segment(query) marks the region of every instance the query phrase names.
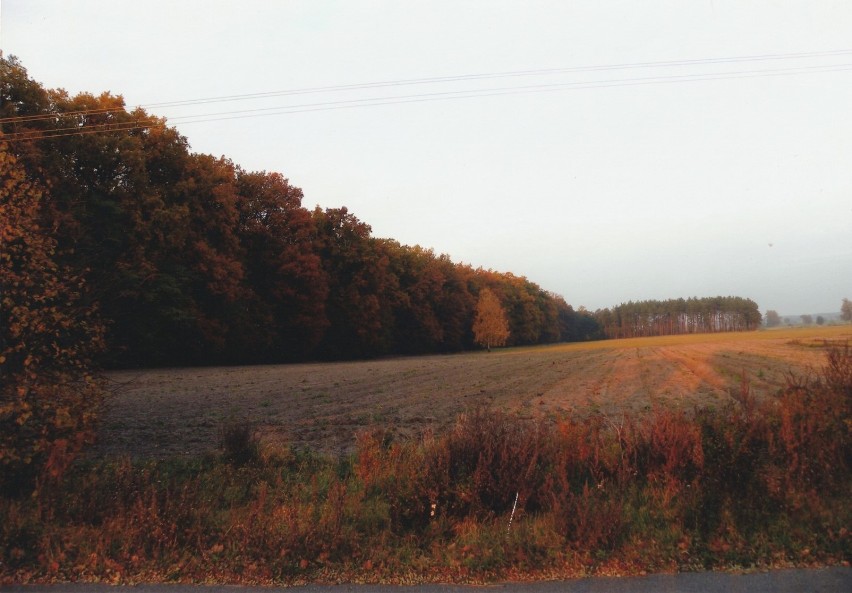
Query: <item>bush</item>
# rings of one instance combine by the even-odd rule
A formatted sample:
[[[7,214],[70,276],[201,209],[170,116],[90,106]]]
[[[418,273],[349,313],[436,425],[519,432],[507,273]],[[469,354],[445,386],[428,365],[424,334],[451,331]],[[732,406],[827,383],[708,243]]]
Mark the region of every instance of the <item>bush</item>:
[[[226,460],[235,465],[240,466],[258,460],[260,452],[260,442],[254,425],[248,420],[232,420],[223,423],[219,431],[219,443]]]

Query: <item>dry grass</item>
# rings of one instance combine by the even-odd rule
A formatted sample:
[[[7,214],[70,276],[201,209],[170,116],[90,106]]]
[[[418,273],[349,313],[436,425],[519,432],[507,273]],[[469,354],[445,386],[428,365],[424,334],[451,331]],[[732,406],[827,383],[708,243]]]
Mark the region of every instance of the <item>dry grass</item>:
[[[0,498],[0,584],[61,581],[246,583],[476,581],[516,579],[715,568],[847,564],[852,560],[850,488],[852,484],[852,348],[825,348],[815,339],[788,345],[820,352],[819,370],[810,376],[788,376],[774,397],[757,397],[744,381],[721,406],[687,411],[654,405],[646,414],[627,414],[616,418],[598,413],[557,417],[481,408],[459,415],[448,430],[401,442],[388,428],[359,432],[353,453],[345,456],[322,455],[257,442],[254,421],[234,415],[221,427],[222,454],[138,461],[121,458],[76,464],[63,479],[41,481],[35,495]],[[727,350],[702,357],[683,346],[653,359],[673,361],[703,382]],[[614,349],[629,356],[615,373],[641,379],[644,367],[631,361],[653,358],[641,348]],[[512,360],[519,350],[483,360]],[[515,359],[530,363],[530,351]]]
[[[446,356],[417,357],[358,362],[241,367],[170,369],[114,372],[109,375],[116,389],[104,419],[97,454],[129,454],[135,457],[163,457],[175,454],[196,454],[215,450],[222,425],[235,418],[253,423],[265,443],[286,443],[334,453],[353,449],[357,432],[380,426],[396,438],[418,435],[426,428],[440,432],[451,427],[457,416],[468,410],[486,408],[513,411],[527,417],[578,415],[601,412],[613,417],[662,409],[687,410],[725,405],[745,374],[757,398],[776,393],[784,384],[787,372],[806,373],[823,365],[825,342],[838,343],[852,339],[852,325],[737,333],[672,336],[568,344]]]

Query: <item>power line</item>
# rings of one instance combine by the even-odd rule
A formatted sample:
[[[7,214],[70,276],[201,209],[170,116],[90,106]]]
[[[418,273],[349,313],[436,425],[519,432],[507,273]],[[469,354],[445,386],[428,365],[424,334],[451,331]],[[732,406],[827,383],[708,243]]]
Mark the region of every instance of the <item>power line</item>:
[[[152,128],[162,123],[160,120],[147,123],[138,121],[130,122],[106,124],[97,124],[83,128],[66,128],[42,131],[34,131],[6,134],[0,133],[0,141],[36,140],[111,132],[132,131]]]
[[[664,61],[643,62],[513,71],[490,73],[478,73],[449,76],[383,81],[342,85],[311,87],[278,91],[243,94],[155,103],[141,104],[134,108],[162,108],[259,99],[283,96],[338,92],[388,87],[520,77],[644,68],[673,67],[765,61],[792,60],[845,56],[852,55],[852,49],[839,49],[826,51],[771,54]],[[60,114],[52,113],[27,116],[0,118],[0,123],[36,121],[54,119]],[[108,113],[119,110],[119,108],[98,108],[65,112],[60,115],[67,116],[82,116]]]
[[[819,57],[834,57],[852,55],[852,48],[819,52],[805,52],[781,54],[772,54],[670,61],[644,62],[529,70],[488,73],[482,73],[413,79],[406,79],[344,85],[314,87],[299,89],[223,96],[190,100],[146,104],[139,107],[170,107],[265,98],[280,96],[344,91],[388,87],[515,77],[535,76],[643,68],[688,66],[756,61],[799,59],[807,59]]]
[[[198,123],[274,115],[432,101],[573,90],[704,81],[845,71],[852,68],[852,63],[800,66],[785,68],[621,78],[588,82],[567,82],[421,93],[306,103],[293,105],[180,116],[168,119],[170,123]],[[261,98],[272,96],[344,91],[356,88],[376,88],[380,86],[400,86],[430,82],[442,82],[496,78],[558,72],[625,69],[662,65],[669,66],[766,60],[799,59],[804,57],[852,55],[852,50],[837,50],[832,52],[818,52],[663,62],[654,62],[548,70],[536,70],[507,73],[466,75],[462,77],[447,77],[393,81],[286,91],[279,93],[259,93],[151,105],[187,105]],[[25,139],[48,138],[113,131],[125,131],[148,128],[163,123],[161,118],[152,116],[141,120],[96,124],[91,127],[73,126],[43,131],[33,131],[5,134],[4,139],[12,141]],[[126,113],[125,108],[103,108],[28,116],[0,118],[0,124],[16,124],[50,120],[59,122],[64,118],[108,114],[113,112]]]
[[[608,88],[622,86],[637,86],[651,84],[663,84],[744,78],[755,78],[771,76],[785,76],[806,73],[820,73],[852,70],[852,62],[830,66],[813,66],[783,69],[776,69],[718,73],[692,74],[624,79],[615,79],[591,82],[572,82],[483,89],[449,91],[322,102],[214,113],[173,117],[168,121],[186,124],[271,115],[330,110],[353,107],[365,107],[407,103],[483,97],[583,89]]]

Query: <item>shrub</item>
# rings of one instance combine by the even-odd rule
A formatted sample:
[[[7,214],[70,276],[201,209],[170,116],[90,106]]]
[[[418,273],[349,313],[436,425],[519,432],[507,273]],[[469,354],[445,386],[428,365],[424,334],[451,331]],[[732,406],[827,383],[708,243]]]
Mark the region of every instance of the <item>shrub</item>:
[[[260,455],[260,442],[254,424],[244,419],[232,419],[222,424],[219,430],[219,444],[226,460],[235,465],[240,466],[258,460]]]
[[[833,347],[828,350],[826,364],[819,375],[802,377],[788,376],[786,387],[778,398],[777,406],[780,423],[775,453],[781,456],[780,461],[785,469],[785,487],[795,492],[806,493],[817,489],[834,488],[843,484],[852,467],[852,351],[847,343],[843,348]]]
[[[458,518],[469,516],[483,518],[511,510],[516,494],[521,499],[521,506],[530,505],[534,508],[539,502],[539,486],[543,478],[540,466],[547,433],[543,424],[524,420],[499,411],[478,410],[460,416],[454,428],[442,438],[436,440],[426,452],[423,471],[431,491],[432,502],[437,504],[442,512]]]

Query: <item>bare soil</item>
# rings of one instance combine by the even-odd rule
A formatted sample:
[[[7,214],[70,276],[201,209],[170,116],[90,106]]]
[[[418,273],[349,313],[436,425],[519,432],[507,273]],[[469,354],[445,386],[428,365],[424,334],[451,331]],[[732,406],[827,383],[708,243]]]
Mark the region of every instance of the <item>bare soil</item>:
[[[686,409],[723,405],[741,388],[744,377],[756,397],[769,397],[783,387],[787,373],[816,372],[824,363],[825,345],[852,340],[852,325],[723,334],[710,334],[607,341],[438,356],[401,358],[359,362],[117,371],[107,374],[112,390],[94,455],[127,455],[136,458],[194,455],[216,450],[220,428],[234,420],[254,423],[263,441],[336,453],[351,450],[358,432],[380,427],[400,438],[413,437],[430,430],[439,431],[452,425],[459,413],[482,407],[501,409],[532,417],[602,412],[615,417],[663,408]]]

